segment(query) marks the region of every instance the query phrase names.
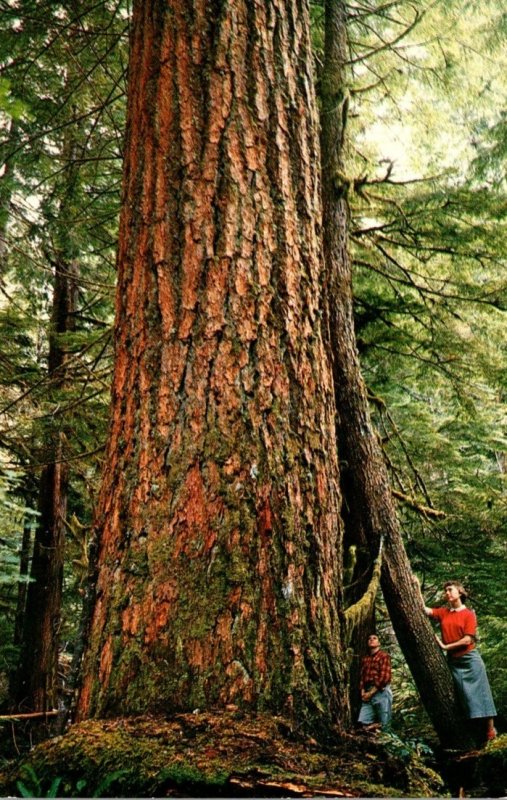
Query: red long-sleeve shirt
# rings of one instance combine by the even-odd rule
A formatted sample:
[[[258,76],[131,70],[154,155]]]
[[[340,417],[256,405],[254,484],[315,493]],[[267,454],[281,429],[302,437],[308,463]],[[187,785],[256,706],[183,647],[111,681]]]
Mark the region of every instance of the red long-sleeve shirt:
[[[379,650],[373,655],[368,655],[363,658],[361,667],[360,688],[362,692],[366,687],[374,685],[377,689],[382,690],[391,682],[391,659],[389,654],[385,651]]]

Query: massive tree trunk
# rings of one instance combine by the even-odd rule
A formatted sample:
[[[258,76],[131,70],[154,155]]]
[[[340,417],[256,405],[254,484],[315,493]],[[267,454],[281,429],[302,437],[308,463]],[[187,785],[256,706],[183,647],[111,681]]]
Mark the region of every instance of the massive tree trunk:
[[[350,487],[348,506],[354,506],[359,528],[365,535],[373,557],[377,553],[381,534],[385,536],[382,576],[382,590],[400,646],[410,668],[424,704],[442,742],[447,745],[461,745],[467,743],[467,734],[455,695],[450,672],[437,645],[417,591],[413,588],[413,577],[404,546],[381,447],[370,418],[366,390],[361,373],[354,332],[351,269],[348,236],[348,181],[344,178],[343,149],[348,98],[346,90],[345,67],[347,60],[346,27],[346,3],[336,0],[326,0],[325,64],[322,79],[322,173],[324,252],[326,268],[326,290],[329,303],[329,318],[332,342],[334,382],[339,421],[340,460],[347,474],[346,484]]]
[[[78,717],[232,705],[295,715],[302,726],[312,717],[327,723],[343,719],[345,702],[339,617],[341,598],[341,529],[332,380],[321,333],[321,302],[319,153],[306,2],[141,0],[133,5],[124,194],[119,243],[115,365],[110,436],[97,519],[100,537],[96,596],[78,706]]]

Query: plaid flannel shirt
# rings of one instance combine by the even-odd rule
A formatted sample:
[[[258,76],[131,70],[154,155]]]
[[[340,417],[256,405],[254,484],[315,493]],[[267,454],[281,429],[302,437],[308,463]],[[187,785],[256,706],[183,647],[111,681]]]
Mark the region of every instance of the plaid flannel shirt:
[[[380,650],[373,655],[365,656],[362,661],[361,671],[360,686],[361,691],[373,685],[380,690],[384,689],[391,681],[391,660],[390,655],[386,652]]]

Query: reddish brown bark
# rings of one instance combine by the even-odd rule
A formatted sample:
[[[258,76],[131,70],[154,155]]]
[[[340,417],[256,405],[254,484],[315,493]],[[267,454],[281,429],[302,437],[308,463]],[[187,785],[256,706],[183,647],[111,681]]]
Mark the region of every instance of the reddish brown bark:
[[[306,2],[270,3],[250,0],[211,4],[202,0],[155,0],[135,3],[132,29],[124,197],[119,246],[115,368],[111,431],[98,515],[99,545],[97,591],[78,709],[79,717],[146,710],[238,705],[295,713],[303,726],[309,713],[328,721],[342,718],[344,698],[338,609],[341,595],[341,531],[332,383],[321,334],[321,270],[319,262],[319,157]]]

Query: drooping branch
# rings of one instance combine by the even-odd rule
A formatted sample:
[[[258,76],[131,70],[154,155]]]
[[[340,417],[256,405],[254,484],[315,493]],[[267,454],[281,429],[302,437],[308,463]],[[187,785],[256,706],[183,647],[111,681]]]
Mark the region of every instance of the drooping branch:
[[[374,606],[380,584],[384,536],[381,534],[378,554],[374,562],[371,578],[365,591],[361,598],[346,609],[344,614],[345,628],[345,645],[349,644],[353,630],[368,618]]]

